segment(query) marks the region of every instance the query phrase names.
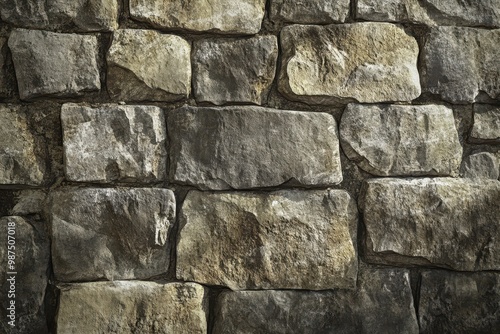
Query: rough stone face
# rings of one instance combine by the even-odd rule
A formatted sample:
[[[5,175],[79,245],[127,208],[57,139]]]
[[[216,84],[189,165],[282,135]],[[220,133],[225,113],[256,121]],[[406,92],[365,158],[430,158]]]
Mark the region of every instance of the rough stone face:
[[[498,306],[500,302],[500,275],[496,273],[456,273],[444,271],[426,271],[422,275],[419,310],[421,333],[496,333],[500,327],[500,310]]]
[[[463,177],[474,179],[480,178],[491,179],[495,180],[499,178],[499,162],[494,154],[486,152],[482,152],[480,153],[474,154],[467,157],[464,161],[462,167],[462,173]]]
[[[416,40],[405,33],[403,29],[395,25],[386,23],[356,23],[352,24],[321,26],[306,26],[296,25],[283,28],[281,35],[281,44],[283,51],[283,57],[279,83],[279,89],[287,98],[315,104],[323,104],[354,102],[371,103],[389,101],[411,101],[420,95],[420,83],[417,62],[419,50]]]
[[[113,282],[100,282],[71,284],[60,287],[60,303],[57,317],[58,333],[188,333],[203,334],[207,333],[206,309],[208,304],[205,298],[205,291],[202,286],[194,283],[176,283],[162,284],[154,282],[138,281],[117,281]]]
[[[213,332],[218,334],[241,333],[292,333],[315,334],[340,333],[352,334],[375,333],[418,333],[418,326],[413,303],[408,271],[399,269],[368,269],[360,272],[357,291],[341,290],[318,292],[284,291],[257,291],[223,292],[218,298],[216,306],[216,315]]]
[[[38,136],[34,135],[30,128],[26,112],[19,107],[10,105],[0,104],[0,184],[13,184],[37,186],[43,183],[46,172],[46,167],[43,154],[43,144]]]
[[[336,288],[351,288],[355,286],[357,273],[356,236],[357,212],[356,205],[347,192],[340,190],[328,191],[280,191],[267,194],[243,193],[217,193],[213,194],[193,191],[188,194],[184,202],[180,218],[180,229],[177,248],[177,278],[212,285],[224,285],[234,290],[249,289],[305,289],[316,290]]]
[[[8,44],[11,51],[16,73],[20,95],[21,99],[29,99],[43,95],[70,96],[79,95],[87,91],[96,91],[100,89],[100,81],[97,63],[98,46],[96,37],[88,35],[65,34],[34,30],[16,29],[11,33]]]
[[[348,18],[350,5],[350,0],[271,0],[271,19],[274,21],[280,21],[307,24],[323,24],[339,22],[343,22]]]
[[[61,115],[64,137],[64,145],[66,176],[71,181],[106,182],[117,181],[134,182],[150,182],[164,180],[166,176],[166,129],[164,115],[160,108],[151,106],[104,105],[95,108],[72,104],[65,104],[62,108]]]
[[[326,185],[340,183],[342,179],[336,123],[331,115],[324,113],[313,113],[279,110],[256,107],[233,106],[222,108],[204,108],[184,107],[168,113],[168,130],[170,141],[170,177],[177,182],[191,184],[203,189],[243,189],[276,186],[290,181],[303,185]]]
[[[108,72],[107,82],[108,90],[112,98],[125,101],[142,101],[146,100],[159,101],[171,101],[184,98],[189,95],[191,86],[191,67],[190,56],[191,48],[190,43],[180,37],[173,35],[161,34],[152,30],[125,29],[115,31],[112,44],[107,54]]]
[[[449,0],[375,0],[357,0],[357,13],[356,18],[361,19],[375,21],[408,22],[430,25],[442,25],[479,26],[496,27],[500,26],[500,4],[499,0],[473,1]]]
[[[109,31],[118,28],[118,0],[76,0],[71,1],[57,0],[48,1],[44,0],[0,0],[0,13],[2,20],[20,27],[40,29],[63,29],[69,27],[74,27],[81,31]]]
[[[56,279],[63,282],[105,279],[144,279],[167,272],[169,262],[168,243],[170,232],[175,220],[175,200],[173,192],[167,189],[141,188],[130,189],[82,188],[64,188],[51,193],[52,260]]]
[[[21,216],[34,215],[42,213],[46,196],[45,191],[41,190],[22,189],[24,190],[3,189],[5,190],[0,190],[0,216]]]
[[[369,260],[377,263],[429,265],[443,267],[461,271],[500,270],[500,182],[495,180],[477,180],[443,178],[424,179],[373,179],[366,181],[364,194],[360,195],[366,230],[366,255]]]
[[[0,238],[2,246],[0,250],[0,286],[2,293],[0,329],[2,333],[22,334],[27,333],[48,333],[45,315],[44,301],[48,278],[50,251],[49,240],[41,223],[27,220],[17,216],[0,217]],[[15,300],[15,325],[14,329],[7,323],[13,319],[7,318],[10,313],[7,309],[10,305],[10,300]],[[11,288],[11,284],[15,280],[14,299],[8,298]],[[14,255],[8,251],[15,252],[14,263],[8,263],[8,257]],[[15,244],[8,243],[9,235],[14,238]],[[15,249],[7,249],[8,245],[14,245]],[[9,274],[13,272],[18,274]]]
[[[195,42],[194,63],[194,88],[196,100],[200,102],[210,102],[217,105],[221,105],[230,102],[248,102],[258,104],[264,104],[275,76],[278,53],[277,40],[275,36],[257,36],[253,38],[241,40],[227,39],[205,40]]]
[[[500,106],[474,104],[474,122],[470,137],[471,137],[473,141],[500,141]]]
[[[456,27],[437,27],[432,29],[422,50],[421,56],[422,60],[422,82],[423,90],[431,93],[440,95],[445,101],[464,104],[475,102],[487,101],[500,98],[500,54],[497,47],[500,43],[500,30],[492,30]]]
[[[383,176],[414,175],[450,175],[457,176],[462,157],[462,149],[454,121],[453,111],[445,106],[432,105],[424,106],[374,105],[362,105],[350,104],[344,111],[340,125],[340,139],[344,153],[366,171],[375,175]]]
[[[266,0],[243,0],[239,1],[229,0],[214,0],[210,1],[200,0],[189,0],[180,2],[173,0],[130,0],[130,13],[132,18],[140,21],[144,21],[160,28],[168,28],[183,29],[195,31],[205,31],[235,34],[255,34],[259,32],[265,11],[265,6]]]

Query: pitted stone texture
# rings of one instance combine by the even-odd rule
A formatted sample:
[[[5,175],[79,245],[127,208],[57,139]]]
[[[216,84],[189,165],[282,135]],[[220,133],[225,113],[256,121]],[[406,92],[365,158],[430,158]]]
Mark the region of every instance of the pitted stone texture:
[[[0,332],[16,334],[35,333],[48,333],[44,302],[48,279],[50,252],[49,240],[44,230],[44,226],[40,222],[30,221],[17,216],[0,217],[0,238],[2,246],[0,250],[0,287],[2,292]],[[7,309],[10,305],[10,300],[15,300],[15,328],[11,327],[8,323],[11,319],[6,316],[11,313]],[[8,298],[11,282],[6,279],[11,279],[15,276],[15,299]],[[9,268],[8,257],[13,255],[9,251],[15,253],[13,268]],[[8,242],[9,235],[14,238],[14,244]],[[8,249],[8,245],[14,245],[16,249]],[[8,233],[8,228],[14,226],[14,230]],[[9,274],[8,272],[16,272],[16,275]]]
[[[206,314],[207,304],[204,287],[194,283],[174,283],[162,284],[154,282],[138,281],[116,281],[114,282],[100,282],[73,284],[64,285],[60,287],[60,302],[57,317],[57,325],[58,333],[182,333],[207,334],[207,325]]]
[[[500,42],[500,29],[492,30],[456,27],[437,27],[432,29],[423,48],[421,55],[422,63],[422,86],[424,91],[440,95],[443,99],[452,103],[465,104],[476,102],[487,101],[500,98],[500,54],[497,49]]]
[[[283,28],[281,35],[281,46],[283,50],[283,57],[278,89],[289,99],[318,104],[333,104],[353,102],[371,103],[389,101],[410,101],[420,96],[420,82],[417,67],[417,60],[419,49],[415,39],[407,35],[403,29],[395,25],[386,23],[356,23],[340,25],[318,26],[306,26],[296,25]]]
[[[462,173],[463,177],[474,179],[480,178],[491,179],[495,180],[499,178],[499,162],[494,154],[487,152],[483,152],[479,153],[473,154],[464,159],[462,166]]]
[[[421,106],[375,105],[362,105],[350,104],[344,111],[340,125],[340,138],[344,153],[366,171],[375,175],[384,176],[412,176],[425,175],[458,176],[462,155],[462,150],[454,121],[453,111],[447,107],[435,105]]]
[[[128,189],[82,188],[63,188],[52,193],[51,197],[52,241],[52,260],[56,279],[63,282],[105,279],[143,279],[166,273],[169,263],[168,243],[170,232],[175,220],[175,200],[173,192],[167,189],[143,188]]]
[[[121,181],[128,182],[151,182],[164,180],[166,176],[166,129],[163,111],[159,107],[148,106],[104,105],[95,108],[73,104],[65,104],[62,108],[61,116],[63,128],[66,177],[72,181],[103,182]]]
[[[438,266],[463,271],[500,270],[500,182],[495,180],[477,180],[442,178],[424,179],[372,179],[367,181],[361,200],[361,207],[364,212],[364,223],[366,227],[366,255],[369,261],[390,264],[409,264]]]
[[[11,33],[8,43],[11,50],[21,99],[29,99],[44,95],[52,95],[68,97],[80,95],[87,91],[96,91],[100,89],[100,80],[97,62],[98,48],[96,36],[57,33],[33,30],[16,29]]]
[[[156,27],[163,28],[184,29],[194,31],[203,31],[233,34],[255,34],[259,32],[265,11],[266,0],[242,0],[238,1],[230,0],[189,0],[185,1],[167,0],[130,0],[130,12],[133,19],[147,22]]]
[[[355,201],[344,190],[332,190],[328,191],[280,191],[266,194],[244,193],[217,193],[213,194],[194,191],[187,194],[180,216],[180,229],[177,250],[177,278],[212,285],[226,286],[234,290],[251,289],[305,289],[316,290],[336,288],[354,288],[356,281],[357,272],[356,237],[357,211]]]
[[[10,87],[10,83],[8,79],[6,66],[7,60],[7,39],[2,37],[0,37],[0,97],[5,97],[10,95],[12,90],[12,87]]]
[[[42,139],[35,135],[30,128],[27,114],[25,110],[20,107],[11,105],[0,104],[0,184],[13,184],[36,186],[43,184],[46,173],[46,167],[44,159],[46,159],[45,152],[43,146]]]
[[[168,113],[168,130],[170,141],[170,177],[173,181],[194,185],[202,189],[242,189],[277,186],[289,181],[304,185],[316,186],[340,183],[342,179],[336,123],[331,115],[324,113],[312,113],[271,109],[256,107],[235,106],[222,108],[204,108],[184,107]]]
[[[271,19],[274,21],[280,21],[305,24],[323,24],[339,22],[343,22],[349,17],[350,0],[271,0]]]
[[[479,26],[496,27],[500,26],[500,0],[494,0],[469,1],[455,0],[363,0],[358,0],[357,5],[356,18],[361,19],[375,21],[409,22],[434,26],[436,25],[451,26]]]
[[[421,333],[496,333],[500,327],[500,283],[500,273],[457,273],[445,271],[427,271],[422,274],[422,281],[420,291],[419,316]]]
[[[418,326],[413,303],[408,271],[399,269],[370,269],[360,271],[357,290],[339,290],[320,292],[282,291],[250,291],[232,292],[224,291],[218,298],[216,306],[216,314],[213,332],[219,334],[242,333],[254,334],[267,333],[286,334],[291,333],[314,334],[340,333],[353,334],[418,333]]]
[[[109,31],[118,28],[118,0],[74,0],[70,1],[60,0],[0,0],[0,13],[2,20],[19,27],[39,29],[65,29],[74,27],[80,31]]]
[[[203,40],[194,44],[195,51],[193,61],[194,91],[197,102],[210,102],[217,105],[233,102],[244,102],[258,104],[264,104],[275,76],[278,53],[277,40],[275,36],[257,36],[252,38],[243,40],[229,39]]]
[[[190,58],[191,48],[190,43],[178,36],[162,34],[152,30],[125,29],[115,31],[112,44],[107,54],[108,72],[107,86],[111,97],[117,100],[130,101],[142,101],[146,100],[157,101],[170,101],[182,99],[189,95],[191,87],[191,63]]]
[[[478,104],[474,104],[474,122],[470,137],[471,137],[473,141],[500,141],[500,106],[486,105]]]

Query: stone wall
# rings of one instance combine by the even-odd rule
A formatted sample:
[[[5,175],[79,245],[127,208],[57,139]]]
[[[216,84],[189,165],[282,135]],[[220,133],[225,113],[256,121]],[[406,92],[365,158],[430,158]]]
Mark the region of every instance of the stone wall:
[[[1,333],[495,333],[500,327],[500,9],[500,0],[461,1],[455,0],[82,0],[74,1],[0,0],[0,237]]]

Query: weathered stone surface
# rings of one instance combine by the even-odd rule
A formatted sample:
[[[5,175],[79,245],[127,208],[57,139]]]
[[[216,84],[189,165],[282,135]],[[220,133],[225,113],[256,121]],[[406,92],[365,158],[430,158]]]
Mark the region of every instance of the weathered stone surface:
[[[184,107],[168,113],[168,130],[170,141],[170,176],[173,181],[194,185],[203,189],[246,189],[256,187],[272,187],[291,181],[303,185],[328,185],[338,183],[342,181],[336,123],[330,114],[279,110],[256,107],[233,106],[222,108],[204,108]]]
[[[5,216],[19,216],[36,215],[42,213],[46,196],[45,190],[36,190],[26,189],[20,190],[8,189],[0,190],[0,217]]]
[[[0,247],[0,287],[2,292],[0,316],[0,332],[16,334],[35,333],[48,333],[45,315],[44,299],[48,281],[50,251],[49,240],[41,223],[27,220],[17,216],[0,217],[0,238],[2,247]],[[11,312],[7,309],[10,305],[11,300],[15,301],[14,319],[8,318]],[[13,290],[14,298],[10,298],[11,290]],[[14,320],[14,328],[8,324]],[[9,263],[9,257],[13,262]]]
[[[405,33],[403,29],[395,25],[386,23],[356,23],[352,24],[321,26],[306,26],[296,25],[283,28],[281,35],[281,46],[283,50],[283,57],[279,83],[279,89],[287,98],[317,104],[343,103],[356,101],[368,103],[390,101],[411,101],[420,95],[420,83],[417,62],[419,50],[416,40]]]
[[[11,91],[12,91],[12,87],[10,87],[10,83],[7,76],[6,64],[7,62],[7,39],[2,37],[0,37],[0,97],[4,97],[10,95]]]
[[[11,33],[8,44],[11,51],[16,73],[20,95],[21,99],[28,99],[44,95],[69,96],[79,95],[87,91],[96,91],[100,89],[99,70],[97,64],[98,45],[96,36],[87,35],[65,34],[34,30],[16,29]]]
[[[474,122],[470,137],[471,137],[473,141],[500,141],[500,106],[476,104],[474,106]]]
[[[147,22],[157,27],[164,28],[168,28],[185,29],[195,31],[204,31],[239,34],[256,34],[260,30],[262,21],[264,16],[266,0],[243,0],[239,1],[229,0],[213,0],[209,1],[201,0],[189,0],[180,2],[173,0],[130,0],[130,12],[133,19]]]
[[[125,101],[142,101],[146,100],[159,101],[171,101],[181,99],[189,95],[191,86],[191,67],[190,56],[191,48],[190,43],[178,36],[162,34],[152,30],[122,29],[114,32],[113,42],[107,54],[108,72],[107,82],[108,90],[112,98]]]
[[[82,188],[63,188],[51,193],[52,260],[56,279],[60,281],[81,281],[103,279],[142,279],[165,273],[169,264],[168,241],[172,226],[175,220],[175,200],[173,192],[167,189],[141,188],[130,189]]]
[[[466,26],[481,26],[496,27],[500,26],[500,1],[496,0],[476,1],[446,0],[372,0],[358,0],[357,5],[356,18],[374,21],[409,22],[430,25],[432,26],[437,25],[451,26],[455,25]]]
[[[355,286],[357,273],[356,237],[357,211],[354,200],[344,190],[331,190],[329,191],[280,191],[267,194],[243,193],[217,193],[213,194],[194,191],[188,193],[183,205],[180,218],[180,229],[177,250],[177,278],[212,285],[224,285],[234,290],[249,289],[307,289],[316,290],[336,288],[351,288]]]
[[[500,273],[458,273],[443,271],[427,271],[422,274],[422,280],[420,294],[419,313],[421,333],[496,333],[500,327],[500,284]]]
[[[315,334],[340,333],[352,334],[375,333],[418,333],[418,327],[410,285],[408,271],[399,269],[370,269],[360,271],[357,290],[340,290],[320,292],[280,291],[258,291],[224,292],[219,296],[216,306],[216,315],[213,332],[218,334],[241,333],[262,333],[285,334],[292,333]]]
[[[76,181],[103,182],[120,181],[150,182],[164,180],[166,176],[166,129],[163,111],[159,107],[149,106],[104,105],[95,108],[73,104],[65,104],[62,108],[61,115],[64,137],[65,168],[67,180]]]
[[[364,192],[361,196],[361,207],[364,212],[364,223],[366,227],[366,255],[369,260],[380,263],[399,264],[433,265],[463,271],[486,270],[500,270],[500,182],[495,180],[477,180],[442,178],[424,179],[371,179],[366,182]]]
[[[46,167],[43,154],[43,145],[40,138],[33,133],[30,128],[26,111],[17,106],[0,104],[0,184],[14,184],[36,186],[43,183],[46,172]]]
[[[280,21],[307,24],[323,24],[339,22],[343,22],[348,18],[350,6],[350,0],[271,0],[271,19],[274,21]]]
[[[456,27],[437,27],[432,29],[421,52],[422,66],[421,72],[423,90],[431,93],[440,95],[445,101],[464,104],[475,102],[487,101],[500,98],[500,54],[497,49],[500,42],[500,30],[492,30]]]
[[[499,178],[499,162],[494,154],[486,152],[479,153],[473,154],[464,159],[461,172],[462,176],[467,178],[476,179],[478,178],[493,179],[495,180]]]
[[[58,0],[47,1],[45,0],[0,0],[0,13],[2,20],[14,24],[15,26],[22,27],[40,29],[63,29],[67,27],[74,27],[81,31],[108,31],[118,28],[118,0],[74,0],[70,1]]]
[[[445,106],[431,105],[421,106],[377,105],[365,105],[349,104],[344,112],[340,124],[340,138],[342,147],[345,154],[367,172],[380,176],[417,175],[450,175],[457,176],[462,158],[462,149],[454,121],[453,111]]]
[[[270,36],[258,36],[243,40],[229,39],[203,40],[194,44],[195,51],[193,64],[194,86],[195,97],[198,102],[209,102],[219,105],[229,102],[248,102],[258,104],[264,104],[275,76],[278,53],[277,37]]]
[[[205,291],[202,286],[194,283],[176,283],[162,284],[154,282],[138,281],[117,281],[113,282],[102,282],[71,284],[60,287],[60,303],[57,317],[58,333],[190,333],[203,334],[207,333],[206,307],[208,303],[205,298]]]

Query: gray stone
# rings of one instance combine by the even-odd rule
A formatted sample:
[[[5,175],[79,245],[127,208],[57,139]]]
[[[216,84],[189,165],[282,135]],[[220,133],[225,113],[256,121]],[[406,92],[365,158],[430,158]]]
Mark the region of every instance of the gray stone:
[[[40,215],[43,211],[45,202],[46,194],[44,190],[40,190],[24,189],[20,190],[9,187],[11,189],[4,189],[0,190],[0,217],[5,216],[17,216]]]
[[[480,178],[491,179],[495,180],[499,178],[499,162],[494,154],[486,152],[479,153],[473,154],[464,159],[461,173],[463,177],[474,179]]]
[[[375,21],[408,22],[433,26],[437,25],[452,26],[456,25],[463,26],[477,26],[496,27],[500,26],[500,0],[494,0],[468,1],[456,0],[357,0],[356,18],[361,19]]]
[[[118,0],[74,0],[70,1],[60,0],[0,0],[0,13],[2,20],[20,27],[39,29],[64,29],[68,27],[75,28],[80,31],[109,31],[118,28]]]
[[[336,288],[353,288],[356,282],[357,270],[356,237],[357,212],[355,201],[343,190],[319,191],[281,191],[263,194],[249,193],[205,193],[197,191],[189,192],[184,202],[180,216],[180,229],[177,248],[177,278],[212,285],[226,286],[234,290],[251,289],[305,289],[316,290]]]
[[[108,74],[107,83],[108,91],[112,98],[125,101],[142,101],[146,100],[157,101],[169,101],[178,100],[189,96],[191,88],[191,63],[190,58],[191,48],[190,43],[180,37],[173,35],[161,34],[153,30],[123,29],[114,32],[112,44],[107,54]]]
[[[366,258],[372,262],[401,265],[432,265],[461,271],[500,270],[500,182],[495,180],[476,180],[443,178],[424,179],[372,179],[367,181],[359,203],[364,213],[364,223],[366,227]]]
[[[245,189],[257,187],[272,187],[291,181],[298,184],[315,186],[336,184],[342,181],[336,122],[331,115],[324,113],[312,113],[269,109],[258,107],[235,106],[222,108],[203,108],[185,107],[169,112],[167,122],[170,141],[170,179],[182,183],[191,184],[203,189]]]
[[[255,334],[265,333],[280,334],[298,333],[307,334],[323,334],[336,333],[355,334],[418,333],[418,325],[413,303],[408,271],[400,269],[371,269],[360,271],[357,290],[339,290],[319,292],[285,291],[259,291],[223,292],[218,298],[216,306],[214,329],[213,333],[218,334],[242,333]]]
[[[73,284],[64,285],[60,287],[60,302],[57,317],[57,325],[58,333],[181,333],[207,334],[207,327],[206,311],[208,304],[205,295],[205,289],[200,285],[193,283],[170,283],[166,284],[142,281],[115,281],[113,282],[100,282]]]
[[[277,37],[269,36],[258,36],[243,40],[229,39],[203,40],[194,44],[195,51],[193,61],[194,91],[197,102],[210,102],[217,105],[221,105],[230,102],[247,102],[257,104],[262,104],[266,102],[267,96],[275,76],[278,53]]]
[[[50,252],[49,240],[44,230],[44,226],[40,222],[30,221],[17,216],[0,217],[0,238],[2,247],[0,247],[0,287],[2,292],[0,332],[16,334],[35,333],[48,333],[46,319],[44,302],[48,279]],[[8,318],[13,313],[7,308],[12,306],[10,301],[14,301],[14,318]],[[8,323],[14,319],[14,328]]]
[[[344,22],[349,17],[350,0],[271,0],[271,19],[274,21],[280,21],[307,24],[324,24],[340,22]]]
[[[314,104],[333,104],[353,102],[369,103],[391,101],[410,101],[420,96],[420,82],[417,64],[419,49],[416,40],[405,33],[402,28],[392,24],[370,22],[339,25],[319,26],[306,26],[296,25],[284,27],[281,33],[281,45],[283,52],[282,63],[279,81],[279,89],[287,98]]]
[[[500,327],[500,283],[500,273],[457,273],[445,271],[427,271],[422,274],[422,281],[420,291],[419,316],[421,333],[496,333]]]
[[[238,1],[230,0],[213,0],[209,1],[201,0],[188,0],[184,1],[166,0],[129,0],[131,18],[141,21],[147,22],[158,28],[167,28],[184,29],[194,31],[204,31],[234,34],[255,34],[259,32],[265,11],[266,0],[242,0]]]
[[[474,107],[474,122],[472,130],[470,136],[473,141],[500,141],[500,106],[489,105],[475,104]]]
[[[421,106],[377,105],[365,105],[349,104],[344,112],[340,124],[340,139],[344,153],[366,171],[375,175],[384,176],[393,176],[404,175],[408,176],[427,175],[458,176],[462,155],[462,149],[454,121],[453,111],[445,106],[431,105]]]
[[[73,104],[65,104],[62,108],[61,115],[64,137],[65,169],[67,179],[73,181],[102,182],[120,181],[125,182],[151,182],[164,180],[166,176],[166,129],[164,115],[160,108],[151,106],[102,105],[95,108]]]
[[[500,54],[497,49],[500,42],[500,30],[492,30],[457,27],[438,27],[431,29],[421,53],[422,66],[421,71],[423,90],[438,95],[446,101],[459,104],[487,101],[500,98]]]
[[[56,279],[63,282],[105,279],[144,279],[165,273],[169,265],[169,241],[171,230],[175,220],[175,200],[173,192],[167,189],[143,188],[128,189],[122,188],[115,189],[105,188],[62,188],[51,193],[52,262]]]
[[[96,91],[100,89],[100,83],[99,70],[97,64],[98,46],[96,37],[88,35],[65,34],[34,30],[16,29],[11,33],[8,44],[11,51],[17,77],[19,92],[21,99],[29,99],[44,95],[52,95],[68,97],[80,95],[87,91]]]

